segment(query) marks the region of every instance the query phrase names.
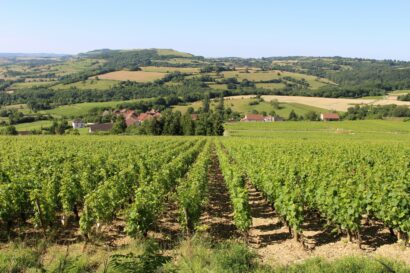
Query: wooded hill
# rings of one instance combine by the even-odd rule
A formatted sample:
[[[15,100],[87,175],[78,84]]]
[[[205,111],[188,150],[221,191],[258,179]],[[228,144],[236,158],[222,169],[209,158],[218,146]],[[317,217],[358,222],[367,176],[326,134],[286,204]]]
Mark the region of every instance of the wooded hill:
[[[177,96],[186,101],[198,100],[207,91],[213,98],[222,92],[226,95],[255,94],[296,95],[326,97],[345,97],[356,98],[368,96],[381,96],[391,91],[410,89],[410,62],[391,60],[375,60],[355,58],[331,57],[280,57],[258,58],[206,58],[168,49],[114,50],[103,49],[72,56],[46,55],[23,55],[13,54],[0,56],[0,105],[27,103],[52,106],[84,102],[93,102],[156,97]]]

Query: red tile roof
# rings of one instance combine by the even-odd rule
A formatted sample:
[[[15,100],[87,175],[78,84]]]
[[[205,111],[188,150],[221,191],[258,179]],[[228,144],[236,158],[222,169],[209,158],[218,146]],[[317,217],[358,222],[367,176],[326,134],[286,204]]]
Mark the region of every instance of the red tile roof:
[[[241,120],[246,121],[264,121],[264,117],[263,115],[253,114],[249,114],[247,115]]]
[[[138,121],[138,116],[133,113],[133,114],[128,115],[125,119],[126,125],[129,126],[136,124],[139,120]]]
[[[340,118],[340,116],[336,113],[323,113],[322,116],[324,120],[339,120]]]

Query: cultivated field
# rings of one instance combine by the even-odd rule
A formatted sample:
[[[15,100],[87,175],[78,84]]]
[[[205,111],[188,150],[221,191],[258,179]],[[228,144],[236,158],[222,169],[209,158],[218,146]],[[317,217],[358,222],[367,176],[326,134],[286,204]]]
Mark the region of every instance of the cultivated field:
[[[133,102],[137,100],[128,100],[126,101],[118,101],[100,102],[80,103],[76,104],[59,106],[53,109],[40,111],[40,113],[46,114],[50,114],[54,116],[61,117],[65,116],[66,117],[77,117],[87,115],[90,110],[97,107],[102,108],[107,107],[114,108],[119,104],[126,102]]]
[[[347,121],[333,122],[292,121],[286,122],[264,123],[249,122],[247,123],[239,122],[229,123],[225,124],[225,135],[229,136],[248,137],[259,137],[281,139],[294,139],[298,140],[315,139],[328,140],[337,142],[340,141],[354,141],[375,142],[375,143],[388,141],[403,142],[410,142],[410,123],[399,120],[363,120],[353,121],[345,120]]]
[[[320,108],[325,109],[336,111],[347,111],[348,108],[357,105],[367,105],[365,104],[374,105],[387,105],[391,104],[402,105],[406,105],[410,106],[410,102],[403,101],[399,101],[387,98],[381,99],[355,99],[333,98],[312,97],[294,96],[261,96],[266,101],[271,101],[275,99],[280,102],[293,103],[298,103]],[[241,99],[255,97],[253,96],[234,96],[230,97],[225,98],[227,99]]]
[[[230,78],[234,77],[241,81],[244,79],[251,81],[267,81],[277,79],[282,79],[285,77],[290,77],[294,78],[298,80],[305,79],[310,85],[311,89],[316,89],[322,86],[333,83],[326,79],[317,78],[317,77],[309,75],[297,73],[276,70],[270,71],[249,70],[249,73],[245,73],[242,71],[227,71],[222,73],[225,78]]]
[[[237,99],[230,99],[229,97],[225,99],[225,108],[231,108],[233,111],[245,114],[251,113],[254,109],[260,113],[264,111],[268,114],[273,110],[278,115],[287,118],[292,110],[296,112],[299,115],[303,115],[310,111],[320,112],[327,111],[324,109],[312,106],[295,103],[280,103],[279,108],[275,108],[268,102],[263,101],[258,104],[254,105],[249,104],[257,100],[251,98]],[[174,107],[174,110],[178,110],[184,113],[188,107],[193,107],[195,110],[202,106],[202,102],[196,102],[186,105],[178,105]],[[211,108],[216,107],[217,103],[213,99],[211,102]]]
[[[58,84],[54,86],[51,87],[52,89],[57,90],[66,90],[72,88],[77,88],[81,90],[87,90],[91,89],[98,90],[108,90],[117,85],[118,81],[114,80],[110,80],[100,79],[98,80],[94,79],[90,79],[92,80],[87,80],[73,83],[69,84]]]
[[[170,67],[152,66],[149,66],[145,67],[141,67],[142,71],[147,72],[152,72],[169,73],[178,71],[184,73],[198,73],[200,69],[199,68],[189,67]]]
[[[217,260],[231,268],[232,264],[242,269],[237,272],[307,272],[303,270],[289,271],[286,266],[299,264],[312,258],[320,258],[331,261],[352,256],[362,259],[359,263],[361,268],[374,260],[378,261],[370,268],[394,268],[396,273],[410,265],[410,249],[404,245],[410,231],[407,223],[410,216],[406,206],[409,174],[404,168],[409,164],[409,143],[387,138],[369,139],[328,138],[327,134],[318,130],[318,138],[285,138],[190,137],[104,136],[46,136],[0,137],[0,163],[3,178],[10,181],[0,184],[0,212],[0,268],[12,262],[24,263],[23,268],[43,268],[52,271],[63,264],[89,269],[81,272],[125,272],[116,270],[116,259],[134,262],[140,257],[146,262],[156,262],[156,268],[165,265],[164,272],[200,272],[205,263],[208,268]],[[320,127],[322,123],[287,123],[302,126]],[[376,126],[387,133],[389,129],[380,122],[368,126]],[[15,234],[31,244],[15,243]],[[246,124],[240,126],[274,126],[278,124]],[[358,128],[365,123],[359,122],[347,124],[352,128]],[[347,258],[344,269],[357,263]],[[256,262],[265,266],[255,271]],[[37,257],[38,262],[30,262],[33,256]],[[385,259],[400,261],[401,265]],[[220,268],[214,272],[228,272]]]
[[[98,75],[98,78],[101,79],[114,80],[121,81],[125,81],[130,80],[128,81],[145,82],[150,82],[156,80],[161,79],[165,77],[166,73],[155,72],[135,71],[114,71],[116,72],[112,72],[104,74]]]

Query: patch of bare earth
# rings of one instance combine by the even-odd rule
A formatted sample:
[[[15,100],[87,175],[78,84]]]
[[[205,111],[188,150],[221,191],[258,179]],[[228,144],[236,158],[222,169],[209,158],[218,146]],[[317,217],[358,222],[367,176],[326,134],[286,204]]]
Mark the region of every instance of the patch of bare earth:
[[[330,229],[325,227],[325,223],[314,214],[306,216],[305,222],[302,228],[305,245],[294,240],[289,233],[288,228],[283,225],[275,212],[265,199],[262,194],[249,184],[249,200],[251,208],[252,220],[252,227],[249,232],[249,244],[258,254],[263,262],[269,264],[277,264],[286,265],[299,262],[314,257],[320,257],[328,260],[332,260],[348,256],[357,256],[384,257],[405,262],[410,265],[410,248],[406,248],[399,244],[395,243],[395,239],[391,236],[388,230],[379,223],[371,223],[363,226],[362,235],[363,242],[361,248],[355,243],[351,243],[345,238],[332,233]]]
[[[218,240],[230,239],[240,237],[233,222],[233,210],[229,196],[228,190],[224,182],[224,179],[219,166],[219,162],[214,150],[211,156],[211,164],[208,173],[208,185],[209,199],[207,204],[205,207],[200,220],[202,225],[208,227],[208,231],[212,238]]]
[[[149,232],[149,236],[154,239],[158,242],[162,249],[168,250],[174,248],[179,242],[182,236],[182,228],[179,222],[179,217],[180,217],[177,203],[173,200],[169,199],[166,205],[166,207],[162,215],[157,222],[156,226],[154,230]]]

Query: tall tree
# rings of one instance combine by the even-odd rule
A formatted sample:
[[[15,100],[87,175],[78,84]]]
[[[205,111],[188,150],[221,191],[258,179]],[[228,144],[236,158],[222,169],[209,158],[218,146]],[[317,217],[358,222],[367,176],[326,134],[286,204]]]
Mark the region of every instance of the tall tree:
[[[191,117],[191,113],[187,112],[181,117],[181,121],[182,133],[185,135],[194,135],[195,133],[195,124]]]
[[[208,113],[210,110],[210,100],[209,93],[206,93],[204,96],[203,103],[203,107],[202,107],[203,112]]]
[[[119,134],[124,133],[127,127],[125,120],[126,119],[122,116],[119,116],[114,124],[112,129],[111,132],[115,134]]]

